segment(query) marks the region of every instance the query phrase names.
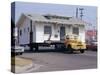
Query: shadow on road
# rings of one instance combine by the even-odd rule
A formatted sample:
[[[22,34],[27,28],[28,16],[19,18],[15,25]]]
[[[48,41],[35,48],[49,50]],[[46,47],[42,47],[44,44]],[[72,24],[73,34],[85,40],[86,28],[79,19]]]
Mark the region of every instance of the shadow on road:
[[[47,52],[61,52],[65,50],[60,51],[62,50],[49,49],[42,49],[38,50],[34,51],[36,50],[25,50],[26,53],[41,53],[44,52],[42,53]]]
[[[68,51],[62,50],[49,49],[48,49],[41,49],[37,51],[33,50],[34,51],[30,50],[25,50],[25,53],[48,53],[53,52],[57,53],[70,54],[79,54],[81,52],[77,52],[69,53]]]

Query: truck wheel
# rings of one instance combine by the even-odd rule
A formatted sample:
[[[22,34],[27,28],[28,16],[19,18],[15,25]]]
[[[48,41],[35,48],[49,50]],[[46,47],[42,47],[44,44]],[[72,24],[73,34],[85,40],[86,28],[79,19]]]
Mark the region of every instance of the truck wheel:
[[[65,51],[66,50],[66,46],[64,45],[62,45],[61,48],[62,51]]]
[[[73,53],[73,50],[71,46],[69,44],[67,48],[69,53]]]
[[[80,50],[81,53],[84,53],[84,50]]]

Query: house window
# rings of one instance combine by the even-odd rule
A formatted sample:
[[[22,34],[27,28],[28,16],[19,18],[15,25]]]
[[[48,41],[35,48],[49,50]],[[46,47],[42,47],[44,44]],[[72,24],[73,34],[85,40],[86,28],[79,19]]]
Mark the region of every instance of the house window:
[[[44,34],[51,34],[52,33],[51,26],[44,26]]]
[[[22,34],[22,30],[20,30],[20,37]]]
[[[73,27],[73,34],[79,35],[79,28],[77,27]]]

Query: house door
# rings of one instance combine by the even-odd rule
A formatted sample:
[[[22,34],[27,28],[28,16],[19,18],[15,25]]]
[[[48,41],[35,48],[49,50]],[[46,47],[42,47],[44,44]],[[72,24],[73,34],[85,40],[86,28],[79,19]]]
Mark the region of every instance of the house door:
[[[60,28],[60,40],[64,40],[65,36],[65,28],[66,27],[62,26]]]

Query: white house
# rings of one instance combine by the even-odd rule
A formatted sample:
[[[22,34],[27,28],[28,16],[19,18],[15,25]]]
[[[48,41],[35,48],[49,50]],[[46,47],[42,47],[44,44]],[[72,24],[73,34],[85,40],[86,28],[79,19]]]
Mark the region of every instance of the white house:
[[[75,34],[79,36],[84,43],[85,41],[85,27],[86,23],[83,21],[79,19],[73,17],[69,17],[56,15],[46,14],[48,15],[32,14],[22,14],[18,22],[17,21],[18,35],[18,39],[19,45],[25,44],[29,44],[30,42],[33,43],[44,43],[46,40],[59,41],[63,40],[66,35],[69,34]]]

